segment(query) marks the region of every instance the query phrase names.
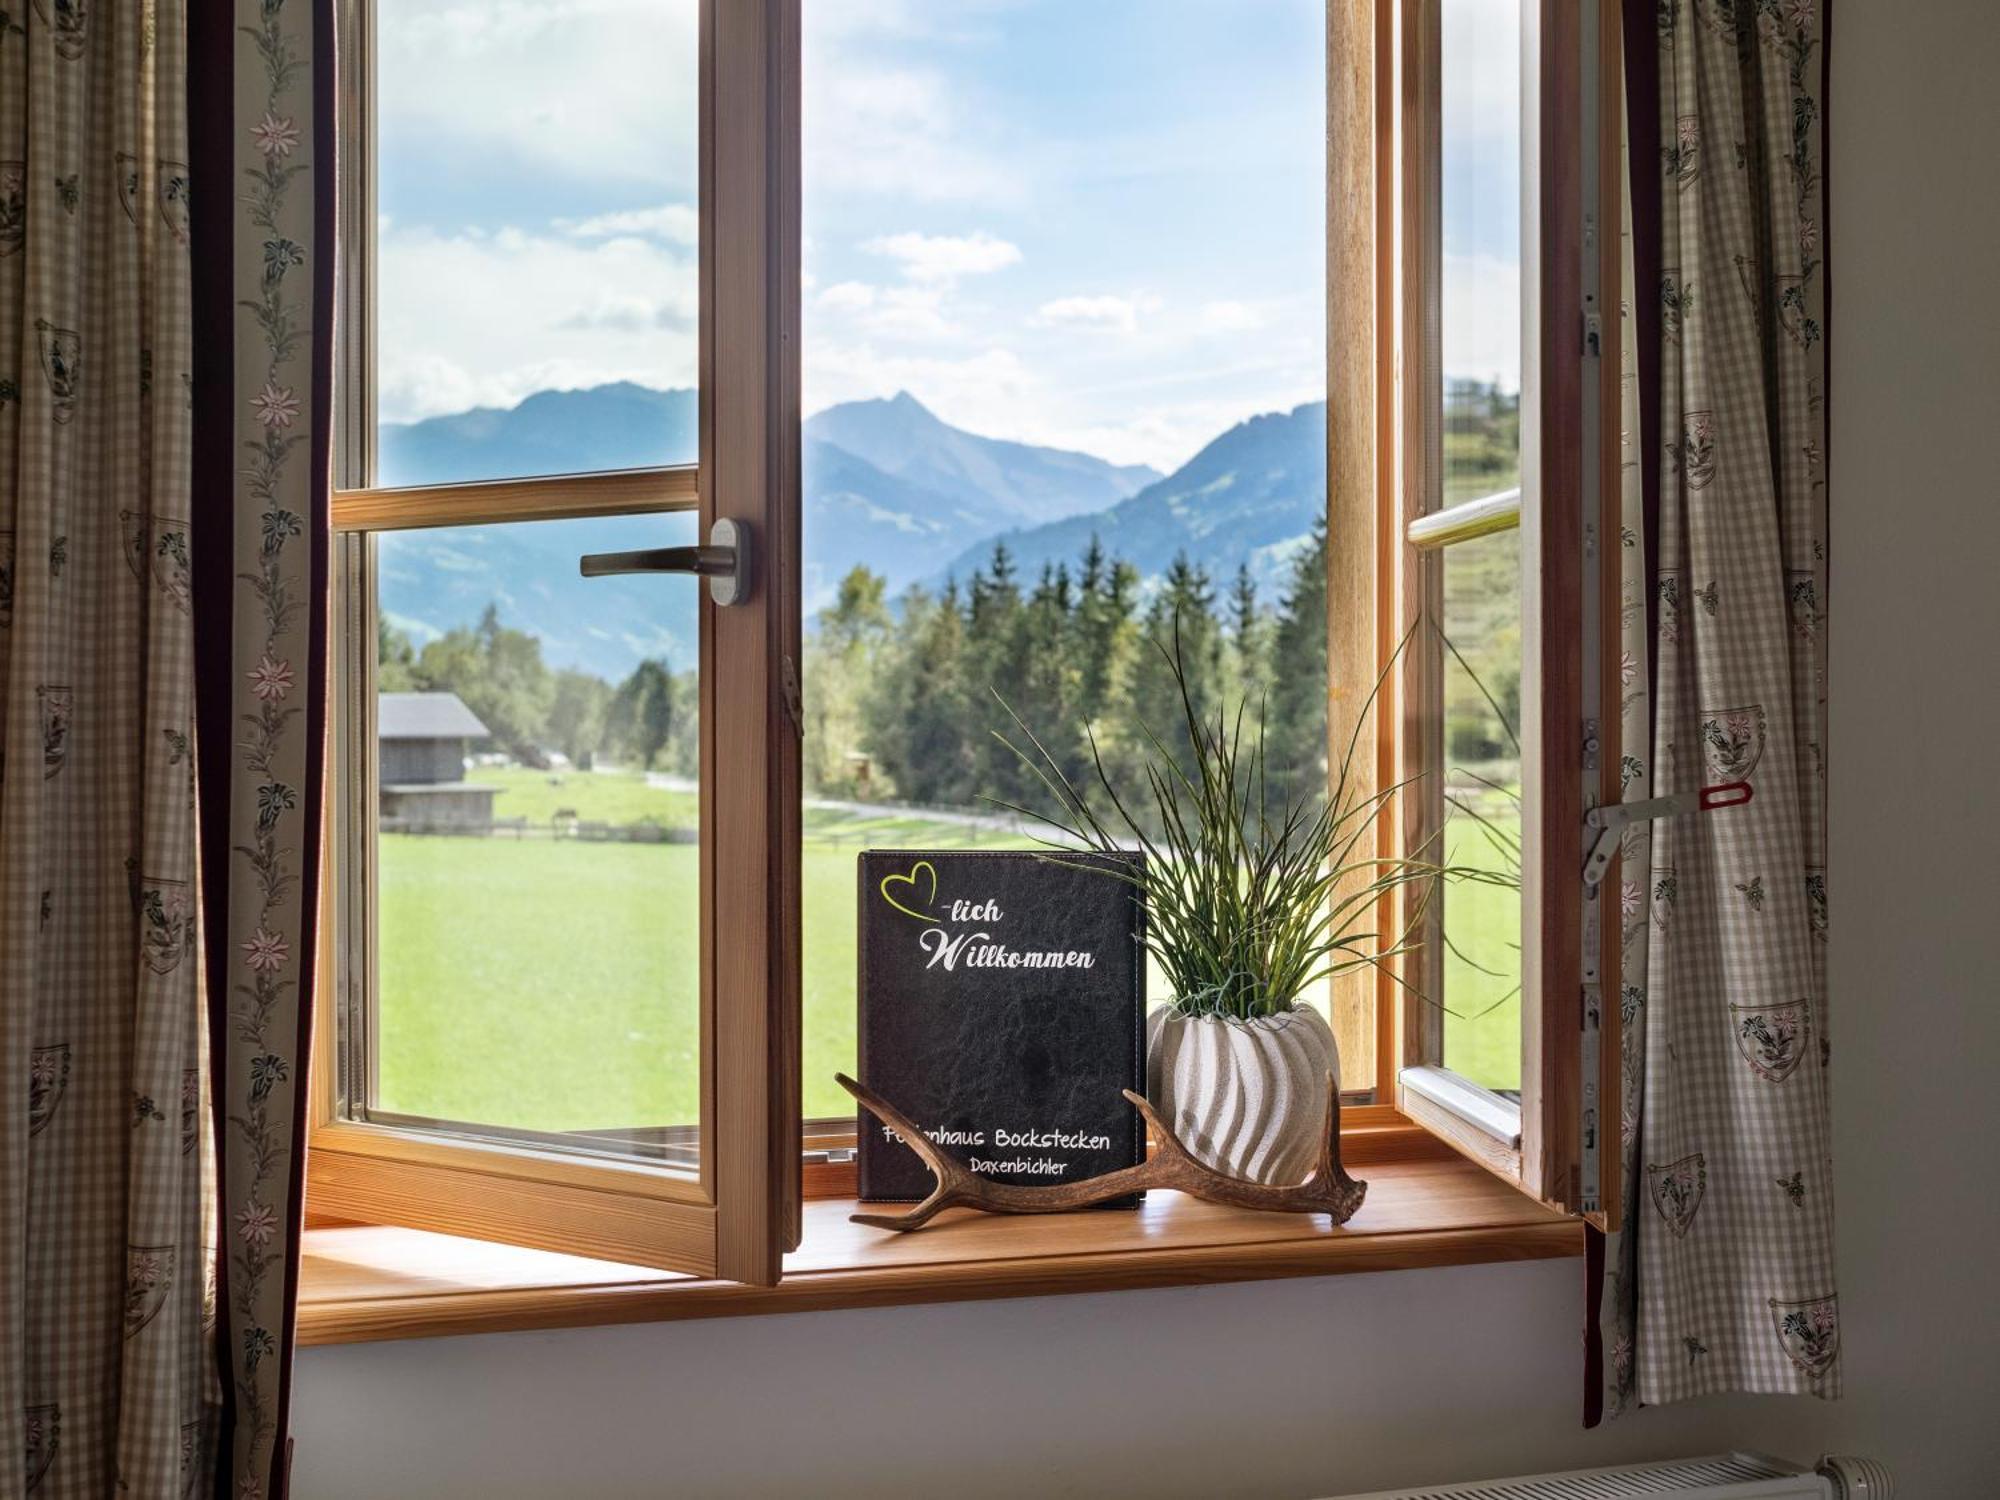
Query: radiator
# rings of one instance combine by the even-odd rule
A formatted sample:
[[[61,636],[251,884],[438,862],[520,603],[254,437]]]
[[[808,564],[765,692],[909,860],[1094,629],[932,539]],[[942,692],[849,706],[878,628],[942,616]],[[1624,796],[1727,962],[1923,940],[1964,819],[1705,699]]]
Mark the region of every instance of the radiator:
[[[1576,1471],[1350,1496],[1344,1500],[1630,1500],[1658,1496],[1681,1500],[1892,1500],[1894,1487],[1886,1470],[1871,1460],[1848,1457],[1823,1458],[1816,1472],[1756,1454],[1734,1453],[1613,1468]]]

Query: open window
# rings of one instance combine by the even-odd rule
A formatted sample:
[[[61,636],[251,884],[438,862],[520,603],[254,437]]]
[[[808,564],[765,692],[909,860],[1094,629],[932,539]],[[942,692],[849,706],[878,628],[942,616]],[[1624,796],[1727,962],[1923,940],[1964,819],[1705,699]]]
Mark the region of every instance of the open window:
[[[1615,1198],[1615,1150],[1599,1153],[1599,1098],[1615,1098],[1616,990],[1616,913],[1605,923],[1583,878],[1585,810],[1618,797],[1616,604],[1617,442],[1604,442],[1605,414],[1618,411],[1618,8],[1529,0],[1387,0],[1350,9],[1353,30],[1373,29],[1372,74],[1349,77],[1354,110],[1372,102],[1377,150],[1372,175],[1357,164],[1347,195],[1350,239],[1332,243],[1335,339],[1377,353],[1334,404],[1332,509],[1339,570],[1375,610],[1334,637],[1339,673],[1362,683],[1390,670],[1386,709],[1364,731],[1379,784],[1404,784],[1383,848],[1481,873],[1410,892],[1383,920],[1410,940],[1400,971],[1377,988],[1396,1015],[1394,1101],[1410,1117],[1553,1207],[1598,1216]]]
[[[1284,7],[1287,104],[1220,6],[1175,39],[1184,61],[1237,82],[1170,107],[1181,155],[1120,198],[1093,177],[1095,143],[1171,73],[1146,8],[1052,8],[1057,35],[953,31],[929,41],[993,49],[996,93],[1040,128],[1033,156],[1116,221],[1047,255],[1066,278],[1015,307],[986,290],[1023,252],[980,222],[882,214],[883,183],[908,179],[911,203],[1005,201],[1012,178],[929,178],[921,122],[962,91],[867,38],[866,6],[802,40],[799,0],[646,0],[643,27],[587,29],[523,13],[499,54],[439,0],[353,0],[346,8],[336,520],[337,685],[329,963],[310,1165],[310,1211],[768,1284],[799,1235],[802,1196],[851,1196],[853,1126],[830,1076],[853,1058],[853,854],[872,843],[1015,844],[975,785],[995,677],[1038,723],[1068,723],[1091,699],[1089,628],[1110,618],[1124,674],[1174,588],[1212,612],[1218,680],[1282,697],[1312,777],[1354,736],[1374,785],[1405,784],[1378,846],[1493,873],[1385,904],[1379,930],[1415,938],[1396,972],[1349,971],[1326,987],[1357,1149],[1442,1154],[1412,1120],[1539,1200],[1572,1213],[1618,1201],[1594,1101],[1615,1096],[1616,954],[1582,879],[1584,809],[1616,794],[1616,651],[1617,585],[1596,556],[1616,530],[1617,244],[1601,205],[1615,203],[1616,8],[1524,0],[1330,0]],[[1000,408],[1016,367],[953,348],[969,308],[1087,371],[1077,390],[1188,386],[1186,446],[1155,466],[1142,444],[1106,458],[973,436],[910,399],[842,389],[856,372],[955,373],[963,422]],[[748,539],[746,583],[644,571],[579,577],[579,557],[721,546],[720,521]],[[1080,473],[1134,519],[1101,550],[1034,485]],[[1004,84],[1049,76],[1049,55],[1117,63],[1115,79],[1072,65],[1074,120]],[[1163,201],[1204,227],[1175,241],[1177,282],[1135,275]],[[1159,524],[1256,475],[1233,525],[1178,542]],[[927,530],[997,472],[1011,488],[965,538]],[[989,167],[1023,160],[1010,119],[979,109]],[[1258,301],[1227,284],[1254,251],[1291,295]],[[944,677],[946,647],[980,639],[993,662]],[[1062,421],[1092,439],[1117,424],[1065,397]],[[1301,493],[1314,513],[1289,531],[1251,532]],[[818,200],[800,141],[844,171]],[[1054,550],[1027,552],[1028,521],[1071,526]],[[801,549],[802,488],[832,557]],[[914,330],[934,346],[884,360],[888,329]],[[802,362],[817,402],[840,419],[800,425]],[[1120,549],[1151,549],[1153,583],[1118,569]],[[1106,356],[1120,341],[1147,349],[1137,379]],[[895,588],[848,582],[905,559]],[[1284,390],[1222,385],[1279,368]]]
[[[421,0],[355,1],[343,13],[341,334],[334,504],[337,668],[330,899],[336,910],[309,1170],[314,1214],[454,1233],[765,1284],[798,1237],[798,36],[796,0],[660,0],[636,31],[578,26],[555,11],[494,19],[515,32],[495,45],[461,8]],[[609,372],[645,374],[589,433],[592,464],[550,460],[581,419],[564,394]],[[507,446],[439,443],[434,411],[474,428],[533,389],[545,410]],[[610,743],[628,769],[578,795],[579,773]],[[574,171],[578,155],[618,153],[613,171]]]

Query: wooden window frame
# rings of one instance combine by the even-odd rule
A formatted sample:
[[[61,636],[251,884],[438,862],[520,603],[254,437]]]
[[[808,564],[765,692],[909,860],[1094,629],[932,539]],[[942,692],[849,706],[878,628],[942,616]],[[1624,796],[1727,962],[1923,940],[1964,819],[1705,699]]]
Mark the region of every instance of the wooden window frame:
[[[780,871],[787,846],[791,851],[789,879],[772,880],[761,894],[770,903],[772,943],[764,952],[740,956],[739,978],[764,1001],[735,1016],[716,1048],[764,1079],[724,1111],[741,1124],[718,1174],[745,1189],[739,1213],[718,1213],[713,1242],[715,1270],[679,1265],[699,1279],[647,1283],[626,1302],[578,1290],[600,1277],[523,1260],[507,1295],[511,1327],[677,1315],[659,1309],[767,1310],[724,1291],[705,1291],[734,1280],[772,1286],[779,1273],[779,1251],[799,1242],[801,1181],[805,1198],[842,1199],[853,1195],[852,1132],[815,1121],[802,1137],[799,1100],[797,821],[799,815],[797,739],[784,725],[787,658],[798,661],[796,412],[797,380],[797,162],[784,159],[783,141],[797,139],[798,0],[703,1],[703,69],[718,68],[711,21],[719,7],[731,23],[778,39],[783,65],[732,73],[733,108],[763,113],[766,130],[743,159],[718,164],[709,119],[704,113],[702,268],[704,292],[734,290],[772,313],[758,338],[719,353],[703,325],[703,449],[731,434],[749,451],[737,481],[754,482],[759,473],[777,477],[763,488],[763,510],[732,510],[764,522],[767,597],[760,613],[761,648],[744,665],[758,675],[771,752],[762,780],[770,792],[761,808],[742,808],[740,826],[763,841],[767,870]],[[1357,768],[1377,786],[1392,785],[1426,727],[1410,720],[1414,686],[1408,669],[1392,673],[1382,699],[1369,709],[1369,689],[1394,653],[1406,622],[1410,588],[1423,581],[1409,542],[1413,522],[1420,542],[1427,522],[1407,509],[1411,486],[1410,349],[1422,345],[1425,311],[1405,293],[1414,271],[1406,226],[1413,185],[1401,168],[1416,109],[1427,101],[1407,88],[1406,48],[1422,41],[1423,9],[1438,0],[1327,0],[1327,225],[1329,598],[1350,606],[1328,611],[1330,743],[1355,743]],[[1344,1137],[1352,1160],[1413,1171],[1445,1150],[1470,1158],[1523,1192],[1564,1213],[1573,1213],[1581,1112],[1556,1116],[1577,1101],[1583,1081],[1578,991],[1565,965],[1576,958],[1581,926],[1571,871],[1581,868],[1581,812],[1585,799],[1579,735],[1571,733],[1574,679],[1557,675],[1554,692],[1541,692],[1537,720],[1523,728],[1554,749],[1539,758],[1534,864],[1557,875],[1530,881],[1525,893],[1541,952],[1531,990],[1524,982],[1524,1008],[1534,1017],[1525,1044],[1521,1143],[1495,1149],[1496,1133],[1479,1125],[1476,1110],[1440,1108],[1426,1091],[1411,1089],[1404,1069],[1423,1065],[1423,1024],[1392,975],[1364,968],[1337,980],[1337,1015],[1361,1015],[1373,1027],[1372,1070],[1352,1082],[1372,1092],[1372,1102],[1343,1110]],[[490,1150],[449,1145],[452,1161],[425,1160],[425,1150],[340,1121],[335,1110],[334,1046],[318,1049],[308,1215],[323,1228],[347,1221],[496,1239],[603,1261],[642,1264],[620,1237],[637,1201],[639,1216],[658,1215],[662,1200],[633,1200],[614,1190],[498,1174],[456,1152]],[[808,1277],[795,1299],[768,1307],[809,1307],[1094,1289],[1106,1285],[1161,1285],[1262,1274],[1321,1274],[1326,1268],[1373,1268],[1373,1253],[1341,1232],[1324,1238],[1321,1249],[1282,1252],[1286,1271],[1216,1269],[1236,1253],[1210,1244],[1213,1228],[1186,1229],[1203,1215],[1163,1202],[1168,1228],[1142,1224],[1122,1250],[1117,1277],[1092,1279],[1105,1257],[1094,1251],[1068,1269],[1038,1260],[1016,1290],[1008,1274],[993,1270],[1011,1254],[996,1248],[989,1259],[969,1245],[935,1257],[957,1269],[940,1270],[919,1289],[822,1293]],[[357,486],[336,491],[336,529],[346,535],[394,526],[467,524],[495,520],[699,508],[705,521],[716,513],[717,495],[751,494],[712,470],[678,469],[383,491]],[[1579,510],[1566,527],[1523,514],[1524,543],[1543,559],[1531,612],[1538,642],[1552,639],[1578,607]],[[1581,89],[1581,25],[1577,13],[1554,0],[1528,0],[1531,46],[1552,86],[1536,97],[1530,118],[1560,120],[1570,95]],[[1577,365],[1570,384],[1578,409],[1542,403],[1530,433],[1524,372],[1524,476],[1528,446],[1560,492],[1580,497],[1586,447],[1581,430],[1582,373]],[[708,216],[719,179],[745,185],[733,201],[747,222],[776,224],[782,244],[762,263],[751,257],[718,271]],[[1575,137],[1542,129],[1543,178],[1564,188],[1532,203],[1524,245],[1551,235],[1550,218],[1575,206],[1585,154]],[[1480,1252],[1412,1250],[1406,1265],[1576,1251],[1576,1243],[1539,1219],[1500,1233]],[[343,373],[352,377],[354,360],[372,370],[372,327],[365,315],[372,243],[344,222],[344,233],[365,252],[349,269],[346,311],[362,313],[342,347]],[[1580,237],[1564,235],[1571,253],[1546,260],[1532,293],[1539,307],[1578,306],[1583,268]],[[707,397],[718,375],[754,391],[763,426],[717,432]],[[373,413],[347,409],[339,444],[349,475],[366,472],[373,459]],[[1538,341],[1523,361],[1575,360],[1576,320],[1536,318]],[[1616,79],[1617,5],[1595,0],[1603,77]],[[1602,511],[1616,536],[1616,442],[1596,449]],[[1606,413],[1617,408],[1616,322],[1606,317],[1599,398]],[[1377,831],[1377,853],[1387,855],[1411,846],[1420,812],[1385,819]],[[353,108],[370,108],[365,51],[349,42],[344,80]],[[404,1332],[452,1331],[465,1327],[439,1305],[436,1322],[404,1322],[415,1302],[402,1300],[386,1320]],[[568,1200],[603,1199],[612,1228],[596,1233],[569,1213]],[[363,189],[344,200],[344,219],[375,220],[365,152],[360,154]],[[1616,740],[1603,737],[1597,795],[1615,799]],[[843,1286],[873,1285],[870,1256],[859,1252],[838,1274]],[[1399,931],[1412,913],[1401,897],[1384,897],[1379,931]],[[1599,268],[1604,288],[1617,286],[1617,235],[1604,234]],[[413,1245],[412,1257],[450,1253],[422,1249],[426,1236],[384,1227],[380,1244]],[[1604,1016],[1600,1059],[1617,1057],[1616,1004]],[[335,1036],[331,973],[321,989],[321,1035]],[[1600,190],[1616,203],[1616,159],[1598,161]],[[365,1274],[329,1296],[326,1307],[369,1292]],[[980,1245],[1011,1231],[1004,1223],[969,1228]],[[1490,515],[1454,518],[1449,526],[1506,524]],[[1616,618],[1616,577],[1603,582],[1612,620]],[[1602,667],[1616,703],[1616,653]],[[1602,956],[1608,967],[1616,962],[1615,923]],[[833,1223],[840,1205],[823,1201],[818,1221]],[[371,1],[349,0],[346,25]],[[562,1167],[601,1173],[600,1164],[567,1162]],[[1604,1202],[1617,1203],[1616,1183],[1606,1180]],[[1297,1237],[1274,1227],[1267,1237],[1275,1243]],[[1616,714],[1605,716],[1605,734],[1616,736]],[[342,872],[334,870],[326,886],[332,899]],[[787,430],[794,435],[789,447],[769,435]],[[715,680],[705,654],[703,691]],[[441,1182],[458,1189],[448,1200],[436,1191]],[[1607,1179],[1615,1169],[1615,1152],[1607,1152]],[[885,1286],[901,1274],[884,1266]],[[704,702],[704,735],[714,719]],[[1140,1264],[1159,1256],[1157,1271]]]
[[[693,511],[704,536],[718,517],[749,523],[758,554],[749,600],[726,611],[700,596],[701,1073],[699,1170],[685,1176],[651,1165],[353,1121],[338,1107],[342,960],[351,933],[365,954],[373,917],[366,839],[328,839],[328,912],[317,1017],[320,1032],[309,1125],[309,1202],[313,1217],[430,1230],[758,1285],[774,1285],[801,1232],[799,1125],[799,742],[795,690],[799,650],[799,0],[700,0],[699,466],[383,490],[370,487],[374,466],[374,92],[371,0],[348,0],[342,11],[342,338],[333,525],[342,592],[333,733],[346,743],[327,814],[338,832],[374,802],[373,535],[384,530],[648,512]]]
[[[1618,800],[1618,714],[1599,711],[1587,733],[1586,669],[1603,704],[1617,705],[1617,650],[1604,647],[1618,617],[1617,549],[1595,546],[1619,532],[1618,410],[1620,7],[1609,0],[1524,0],[1522,102],[1529,154],[1522,178],[1523,343],[1520,492],[1442,507],[1439,409],[1440,0],[1359,0],[1341,7],[1349,34],[1372,31],[1373,181],[1361,179],[1358,157],[1330,176],[1329,351],[1373,350],[1373,360],[1329,361],[1329,595],[1373,604],[1329,625],[1335,732],[1355,726],[1357,685],[1389,673],[1373,722],[1359,727],[1379,787],[1405,783],[1378,835],[1380,856],[1429,854],[1443,828],[1442,651],[1397,648],[1414,626],[1442,618],[1442,547],[1518,524],[1521,532],[1523,605],[1523,1074],[1518,1105],[1444,1069],[1439,991],[1443,912],[1410,887],[1385,900],[1381,929],[1415,937],[1396,974],[1371,974],[1385,1044],[1378,1054],[1377,1098],[1541,1202],[1609,1227],[1618,1201],[1616,1150],[1602,1147],[1603,1100],[1617,1100],[1618,1004],[1590,1004],[1584,969],[1583,814],[1589,805]],[[1596,995],[1618,995],[1616,911],[1595,926]],[[1359,73],[1328,78],[1334,129],[1363,119]],[[1364,202],[1373,212],[1364,238],[1358,228]],[[1615,869],[1598,889],[1617,890]]]

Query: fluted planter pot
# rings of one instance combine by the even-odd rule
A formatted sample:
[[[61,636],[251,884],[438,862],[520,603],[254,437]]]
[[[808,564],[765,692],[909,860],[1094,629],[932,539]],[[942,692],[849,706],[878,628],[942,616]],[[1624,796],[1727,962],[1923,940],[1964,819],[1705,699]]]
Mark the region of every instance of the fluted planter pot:
[[[1260,1183],[1287,1185],[1301,1183],[1315,1167],[1324,1127],[1325,1079],[1330,1071],[1338,1080],[1338,1045],[1322,1013],[1305,1005],[1267,1018],[1244,1020],[1185,1015],[1164,1004],[1148,1016],[1147,1098],[1178,1138],[1199,1159],[1211,1167]]]

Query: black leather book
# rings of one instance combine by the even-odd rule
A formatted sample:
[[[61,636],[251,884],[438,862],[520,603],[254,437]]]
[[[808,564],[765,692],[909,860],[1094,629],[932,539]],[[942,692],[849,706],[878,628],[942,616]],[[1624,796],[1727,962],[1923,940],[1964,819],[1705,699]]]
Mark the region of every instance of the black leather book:
[[[1113,855],[919,851],[869,851],[859,856],[859,1076],[972,1169],[1005,1184],[1068,1183],[1144,1160],[1144,1125],[1120,1091],[1144,1089],[1144,906],[1132,884],[1104,871]],[[912,1202],[928,1194],[934,1182],[917,1155],[864,1109],[858,1122],[858,1189],[863,1199]]]

